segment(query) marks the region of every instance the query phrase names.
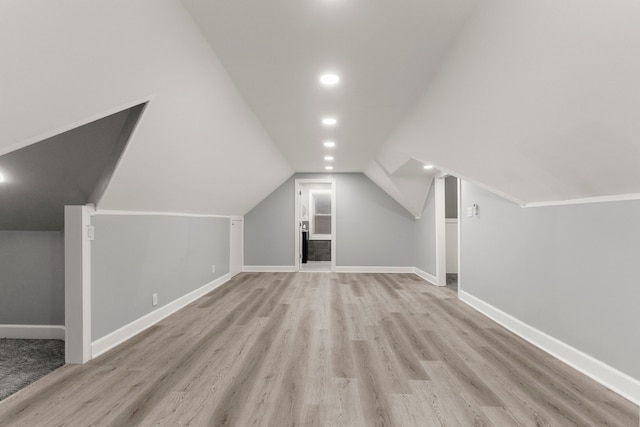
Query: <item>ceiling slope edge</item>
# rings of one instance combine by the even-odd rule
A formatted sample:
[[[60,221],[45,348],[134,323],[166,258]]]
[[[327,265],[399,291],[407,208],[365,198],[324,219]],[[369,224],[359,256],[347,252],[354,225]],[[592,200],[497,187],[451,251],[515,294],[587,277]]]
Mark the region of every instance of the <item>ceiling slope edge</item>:
[[[394,176],[386,172],[385,168],[381,165],[379,161],[375,160],[367,166],[363,172],[368,178],[384,191],[413,216],[418,220],[421,216],[427,196],[433,181],[433,176]]]

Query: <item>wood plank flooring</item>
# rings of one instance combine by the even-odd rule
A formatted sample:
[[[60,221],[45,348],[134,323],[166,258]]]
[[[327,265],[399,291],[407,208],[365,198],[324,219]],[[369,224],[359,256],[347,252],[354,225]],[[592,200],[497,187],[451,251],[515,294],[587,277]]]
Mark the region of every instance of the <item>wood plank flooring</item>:
[[[458,301],[452,290],[433,286],[410,274],[245,273],[113,350],[83,366],[67,365],[0,403],[0,426],[17,426],[325,426],[639,426],[638,407],[534,347]]]

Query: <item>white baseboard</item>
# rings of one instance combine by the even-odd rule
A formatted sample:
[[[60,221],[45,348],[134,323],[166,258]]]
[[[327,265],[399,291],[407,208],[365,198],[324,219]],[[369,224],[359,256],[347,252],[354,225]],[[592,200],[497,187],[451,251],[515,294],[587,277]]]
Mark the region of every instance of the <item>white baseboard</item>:
[[[569,345],[529,325],[477,298],[463,291],[459,291],[459,299],[524,339],[617,393],[636,404],[640,405],[640,381]]]
[[[381,266],[336,266],[335,271],[345,273],[414,273],[414,267],[403,267]]]
[[[425,280],[429,282],[435,286],[441,286],[437,284],[438,282],[436,277],[416,267],[414,271],[413,272],[420,277]]]
[[[181,297],[166,305],[159,308],[136,320],[97,340],[91,343],[91,357],[95,358],[150,327],[187,305],[215,289],[230,280],[230,274],[227,274]]]
[[[245,272],[297,272],[295,266],[248,266],[244,265],[242,271]]]
[[[65,340],[65,326],[61,325],[0,325],[0,338],[23,339],[56,339]]]

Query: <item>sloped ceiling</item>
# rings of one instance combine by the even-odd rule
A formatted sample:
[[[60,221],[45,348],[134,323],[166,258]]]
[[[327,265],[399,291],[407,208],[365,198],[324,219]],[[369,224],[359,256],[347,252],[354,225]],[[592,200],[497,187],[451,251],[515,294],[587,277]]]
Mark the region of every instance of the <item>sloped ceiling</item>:
[[[322,145],[322,140],[331,139],[337,143],[332,151],[334,172],[362,172],[376,157],[377,151],[427,86],[447,49],[475,4],[476,0],[379,1],[363,0],[276,0],[272,1],[182,0],[217,54],[244,98],[260,119],[265,128],[296,172],[324,172],[323,155],[330,153]],[[341,83],[333,88],[324,88],[318,82],[318,76],[327,70],[340,74]],[[338,118],[338,125],[328,130],[320,124],[324,115]]]
[[[370,164],[364,172],[364,174],[385,191],[417,219],[421,217],[426,199],[434,178],[440,171],[436,169],[432,169],[428,171],[424,170],[424,163],[418,161],[409,157],[397,166],[395,162],[399,157],[393,157],[391,164],[395,167],[390,167],[390,162],[384,161],[389,158],[380,155],[376,160]]]
[[[183,0],[243,94],[296,171],[321,171],[323,150],[319,143],[325,136],[337,139],[335,171],[365,171],[398,200],[401,190],[389,179],[384,184],[379,153],[396,152],[426,163],[435,163],[440,169],[472,181],[522,204],[640,192],[640,145],[637,141],[640,122],[634,118],[640,103],[640,25],[640,3],[624,0],[607,1],[549,0],[518,2],[504,0],[397,2],[294,0],[255,3],[227,1]],[[324,70],[335,70],[344,78],[338,87],[327,92],[317,86],[316,77]],[[317,125],[322,114],[336,114],[340,120],[338,128],[328,132]],[[402,204],[413,213],[415,207],[406,202]]]
[[[3,64],[0,85],[0,155],[24,147],[109,114],[148,101],[148,106],[114,175],[97,208],[110,209],[238,215],[244,214],[292,174],[292,169],[240,95],[216,56],[180,2],[171,0],[142,0],[133,2],[125,0],[93,1],[72,0],[63,2],[7,0],[0,2],[0,50]]]
[[[0,230],[58,231],[64,228],[64,205],[82,205],[95,202],[106,186],[142,109],[141,106],[125,110],[4,155],[0,157],[0,172],[4,178],[0,186]]]
[[[442,169],[475,182],[522,204],[640,193],[640,122],[637,118],[640,100],[640,2],[616,0],[606,2],[569,0],[514,1],[484,0],[451,47],[437,75],[432,81],[416,106],[385,144],[387,148],[410,153],[416,158],[434,163]]]
[[[3,62],[0,81],[0,156],[146,101],[147,109],[98,207],[112,209],[243,215],[294,172],[316,172],[324,169],[322,139],[335,138],[335,172],[378,171],[378,183],[413,213],[420,204],[410,195],[422,187],[389,178],[409,160],[435,164],[437,168],[485,186],[522,204],[640,192],[640,122],[636,117],[640,107],[640,3],[631,0],[589,1],[432,0],[391,2],[310,0],[283,0],[260,2],[186,0],[90,1],[6,0],[0,3],[0,50]],[[328,92],[317,86],[317,75],[326,70],[338,71],[343,81]],[[331,130],[320,127],[319,118],[336,114],[340,124]],[[392,163],[390,153],[401,153]]]

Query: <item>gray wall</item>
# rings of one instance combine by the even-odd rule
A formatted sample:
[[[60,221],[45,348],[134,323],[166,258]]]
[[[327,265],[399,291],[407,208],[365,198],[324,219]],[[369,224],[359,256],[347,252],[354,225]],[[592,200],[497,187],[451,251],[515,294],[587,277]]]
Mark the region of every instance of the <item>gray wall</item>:
[[[469,218],[462,215],[461,289],[528,324],[578,349],[635,378],[640,380],[640,341],[636,330],[640,320],[640,272],[637,267],[640,256],[640,201],[634,201],[533,208],[524,208],[463,181],[462,210],[477,202],[480,216]]]
[[[92,340],[98,339],[133,321],[222,276],[229,272],[230,239],[230,220],[225,218],[180,217],[176,216],[98,215],[91,218],[95,229],[95,239],[92,246]],[[158,306],[152,307],[152,293],[158,293]],[[212,267],[215,263],[216,272],[212,274]]]
[[[327,175],[307,174],[296,174],[264,200],[245,216],[245,266],[290,266],[294,265],[295,238],[294,233],[295,200],[294,193],[295,179],[328,178],[336,178],[336,262],[338,266],[414,266],[415,253],[414,218],[402,207],[364,175],[360,173]]]
[[[250,266],[294,266],[294,242],[295,235],[294,224],[295,213],[294,204],[294,179],[291,177],[249,212],[244,216],[244,264]]]
[[[445,217],[449,219],[458,219],[458,196],[457,192],[458,181],[457,177],[453,176],[447,176],[445,179]]]
[[[435,236],[436,228],[435,205],[435,181],[431,186],[426,200],[424,209],[419,220],[416,220],[416,262],[415,267],[436,277],[436,240]]]
[[[0,324],[45,325],[64,325],[64,257],[63,234],[58,231],[0,231]]]
[[[336,207],[337,219],[336,254],[338,266],[415,266],[415,237],[414,232],[415,218],[361,172],[351,174],[336,174]]]

